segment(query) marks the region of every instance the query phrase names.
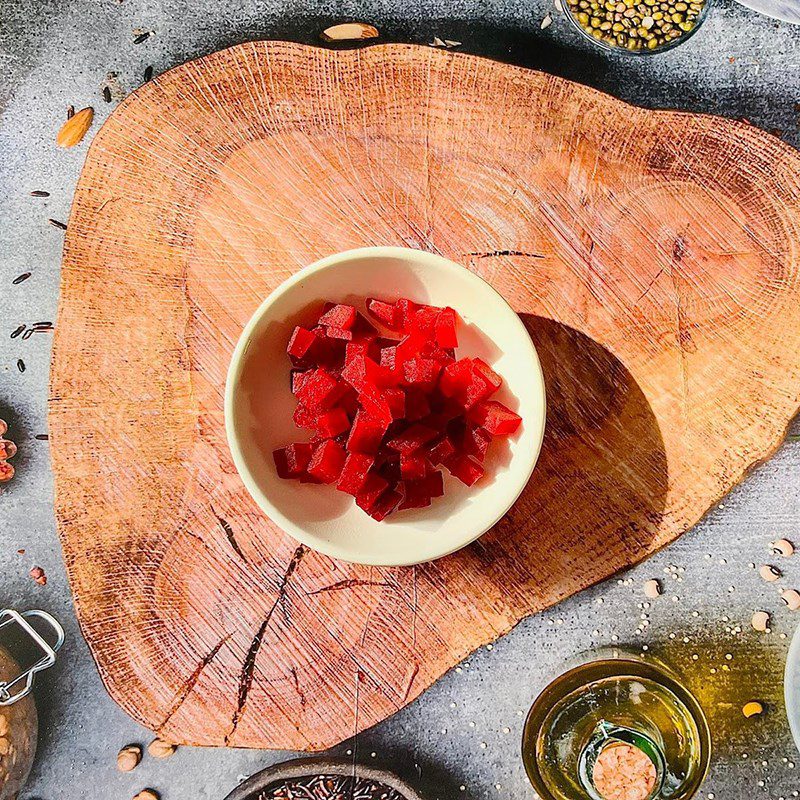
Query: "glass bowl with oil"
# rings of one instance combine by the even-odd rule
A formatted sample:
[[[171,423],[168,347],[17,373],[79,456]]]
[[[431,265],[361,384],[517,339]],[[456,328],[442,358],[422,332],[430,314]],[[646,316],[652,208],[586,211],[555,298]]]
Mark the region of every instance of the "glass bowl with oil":
[[[664,52],[686,41],[694,35],[706,19],[713,0],[563,0],[564,13],[573,26],[582,36],[603,49],[635,55],[652,55]]]
[[[536,699],[526,719],[521,753],[527,774],[541,800],[687,800],[696,795],[707,772],[712,744],[706,718],[696,699],[667,667],[619,650],[596,653],[553,680]]]

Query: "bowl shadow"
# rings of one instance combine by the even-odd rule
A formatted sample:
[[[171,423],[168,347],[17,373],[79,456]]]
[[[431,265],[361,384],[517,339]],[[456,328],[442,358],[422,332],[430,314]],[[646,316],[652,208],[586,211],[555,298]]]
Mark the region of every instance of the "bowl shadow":
[[[663,516],[668,486],[667,458],[658,422],[648,401],[628,369],[610,351],[573,328],[539,316],[520,315],[538,351],[544,373],[547,397],[547,421],[542,451],[533,475],[512,509],[489,533],[454,557],[451,569],[479,571],[483,580],[492,580],[516,617],[520,608],[537,611],[593,584],[650,554]]]

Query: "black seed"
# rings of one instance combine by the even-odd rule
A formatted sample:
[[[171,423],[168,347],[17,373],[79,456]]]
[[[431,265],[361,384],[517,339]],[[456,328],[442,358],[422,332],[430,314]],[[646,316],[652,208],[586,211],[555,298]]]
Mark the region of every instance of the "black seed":
[[[50,193],[46,191],[39,190],[35,190],[30,192],[30,195],[34,197],[40,197],[44,198],[50,196]]]
[[[38,322],[34,323],[32,327],[37,328],[51,328],[53,327],[53,323],[49,321],[40,321],[42,322]]]
[[[49,439],[49,435],[47,434],[39,434],[34,437],[37,440],[43,441],[47,441]]]
[[[25,330],[26,326],[23,324],[16,328],[11,334],[10,338],[13,339],[17,337]]]
[[[13,285],[17,285],[20,284],[32,276],[30,272],[26,272],[21,274],[15,278],[12,282]]]
[[[150,36],[152,32],[143,32],[135,36],[133,40],[134,44],[138,44],[142,43],[147,40]]]
[[[17,362],[17,367],[20,373],[24,373],[26,368],[24,361],[22,359],[18,359]]]
[[[28,328],[22,336],[22,340],[24,341],[28,339],[32,336],[35,331],[33,328]]]
[[[105,103],[110,103],[112,100],[112,96],[110,88],[108,86],[104,86],[102,92]]]
[[[144,83],[148,82],[152,79],[153,75],[153,69],[152,65],[147,66],[144,72]]]
[[[67,225],[60,221],[56,220],[52,218],[48,218],[48,223],[59,229],[63,230],[67,230]]]
[[[69,119],[73,117],[75,112],[74,106],[70,105],[67,109],[67,119]]]

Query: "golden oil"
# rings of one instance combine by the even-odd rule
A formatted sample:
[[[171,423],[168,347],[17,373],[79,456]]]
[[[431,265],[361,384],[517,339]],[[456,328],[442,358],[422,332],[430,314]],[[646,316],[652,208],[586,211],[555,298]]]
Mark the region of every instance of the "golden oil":
[[[703,711],[693,696],[665,666],[615,649],[607,653],[596,653],[593,658],[570,669],[550,683],[534,702],[526,722],[523,740],[523,759],[528,776],[542,800],[613,800],[617,797],[630,797],[636,800],[687,800],[695,796],[706,774],[710,756],[710,733]],[[626,788],[618,794],[599,784],[597,768],[606,750],[622,744],[635,755],[633,771],[646,764],[646,776],[640,775],[639,790],[633,789],[628,781],[635,782],[635,774],[620,777]]]

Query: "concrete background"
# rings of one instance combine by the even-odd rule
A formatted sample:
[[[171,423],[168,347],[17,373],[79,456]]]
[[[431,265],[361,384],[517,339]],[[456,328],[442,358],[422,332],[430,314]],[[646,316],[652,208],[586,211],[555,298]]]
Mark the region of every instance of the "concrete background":
[[[287,756],[281,753],[182,748],[170,761],[146,760],[133,774],[118,774],[114,761],[119,746],[149,737],[108,699],[77,627],[54,528],[48,442],[33,438],[45,432],[50,336],[9,339],[17,325],[55,319],[62,233],[45,222],[50,217],[65,220],[87,145],[59,152],[53,141],[68,104],[95,106],[99,125],[113,108],[98,95],[107,71],[115,70],[127,91],[136,88],[148,64],[158,73],[189,58],[250,38],[288,38],[312,43],[328,23],[351,17],[376,24],[389,40],[427,42],[434,36],[463,41],[462,50],[540,68],[589,84],[641,105],[687,109],[745,118],[797,146],[800,142],[800,30],[720,0],[697,37],[675,51],[650,59],[629,60],[600,53],[582,42],[545,0],[366,0],[362,3],[315,0],[3,0],[0,7],[0,410],[20,448],[17,476],[0,497],[0,605],[20,609],[45,608],[67,627],[68,641],[57,666],[37,684],[41,731],[38,759],[23,798],[127,799],[146,786],[158,789],[166,800],[219,800],[244,776]],[[416,783],[431,798],[533,798],[518,755],[523,713],[549,677],[577,652],[612,642],[644,644],[677,666],[703,701],[715,735],[716,751],[703,798],[791,798],[800,792],[800,757],[791,741],[781,699],[781,677],[788,644],[797,621],[778,601],[779,588],[800,585],[800,555],[781,563],[785,575],[778,585],[761,582],[754,567],[769,559],[768,541],[781,536],[794,538],[800,513],[800,424],[781,449],[692,532],[643,565],[523,623],[491,649],[482,649],[403,712],[359,737],[357,754],[368,762],[385,762]],[[644,579],[662,577],[667,591],[649,610],[644,631],[639,630]],[[748,621],[757,607],[775,612],[772,634],[755,634]],[[744,721],[740,705],[752,698],[762,699],[767,710],[761,719]],[[45,568],[49,583],[41,588],[27,574],[34,564]],[[139,27],[156,31],[146,42],[134,45],[132,31]],[[48,201],[29,197],[35,188],[52,192]],[[33,277],[14,287],[12,278],[29,270]],[[555,22],[544,31],[539,24],[549,10]]]

